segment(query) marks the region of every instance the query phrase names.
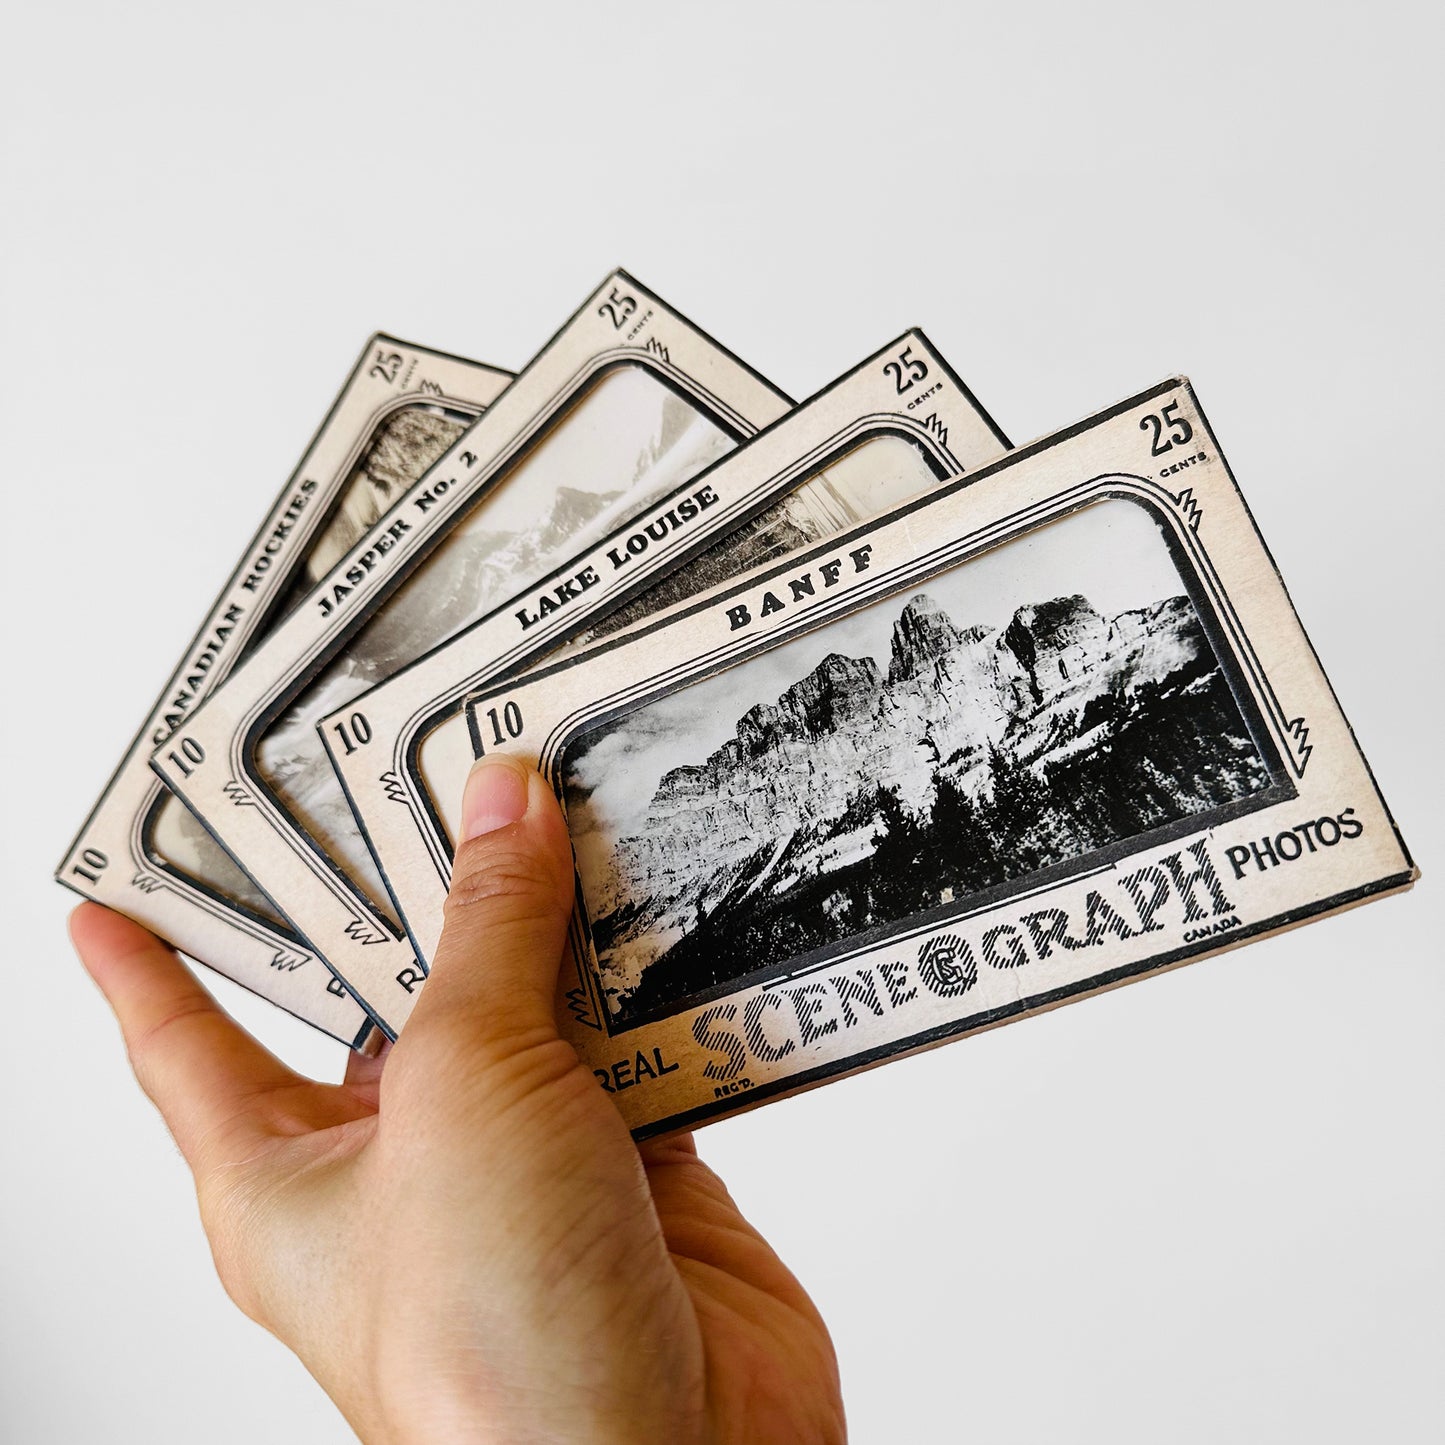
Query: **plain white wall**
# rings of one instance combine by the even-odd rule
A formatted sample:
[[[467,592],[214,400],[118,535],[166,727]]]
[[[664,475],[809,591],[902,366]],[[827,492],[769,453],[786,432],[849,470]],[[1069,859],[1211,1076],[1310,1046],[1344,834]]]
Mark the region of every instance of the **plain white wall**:
[[[1442,220],[1439,8],[1416,5],[663,5],[293,4],[5,5],[0,350],[3,521],[5,1050],[0,1228],[0,1437],[18,1442],[331,1442],[351,1437],[298,1363],[230,1308],[213,1278],[182,1163],[126,1072],[114,1029],[63,937],[69,899],[48,875],[373,327],[501,364],[520,365],[612,265],[625,265],[792,394],[809,393],[908,325],[920,322],[1016,441],[1053,429],[1178,369],[1191,375],[1426,878],[1416,892],[714,1127],[700,1145],[813,1292],[835,1331],[857,1442],[1424,1442],[1442,1439],[1442,1002],[1439,827]],[[338,1051],[226,987],[246,1021],[293,1061],[334,1076]]]

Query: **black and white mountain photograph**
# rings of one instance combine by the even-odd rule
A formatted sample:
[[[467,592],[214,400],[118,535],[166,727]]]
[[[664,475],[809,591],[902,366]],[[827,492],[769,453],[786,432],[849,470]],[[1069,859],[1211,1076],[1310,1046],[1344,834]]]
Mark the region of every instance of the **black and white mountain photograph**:
[[[1272,781],[1155,520],[1140,504],[1101,502],[929,581],[584,733],[563,757],[568,816],[605,996],[615,1023],[637,1022],[728,981],[931,910],[1260,792]]]
[[[579,549],[604,536],[634,511],[673,490],[731,448],[732,439],[657,379],[637,367],[623,367],[598,380],[544,439],[450,530],[445,539],[377,611],[259,741],[256,760],[259,774],[302,828],[380,908],[389,912],[387,893],[315,728],[320,720],[475,621]]]

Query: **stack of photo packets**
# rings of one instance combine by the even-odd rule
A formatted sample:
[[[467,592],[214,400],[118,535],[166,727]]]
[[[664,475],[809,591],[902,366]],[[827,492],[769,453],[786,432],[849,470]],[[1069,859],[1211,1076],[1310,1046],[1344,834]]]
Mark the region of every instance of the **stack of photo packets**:
[[[138,920],[191,956],[353,1047],[368,1051],[403,1028],[438,942],[464,781],[476,757],[507,751],[541,770],[565,808],[577,863],[577,905],[557,1005],[564,1031],[639,1137],[697,1123],[1407,887],[1418,876],[1189,383],[1174,378],[1016,450],[921,331],[909,331],[798,406],[626,272],[612,273],[518,375],[378,335],[372,339],[58,870],[61,882]]]

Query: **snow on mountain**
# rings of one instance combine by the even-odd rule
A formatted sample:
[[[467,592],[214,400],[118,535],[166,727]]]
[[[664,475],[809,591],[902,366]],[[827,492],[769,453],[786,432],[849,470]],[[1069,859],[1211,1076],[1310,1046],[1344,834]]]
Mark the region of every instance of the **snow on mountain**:
[[[1262,788],[1266,774],[1190,601],[1182,595],[1108,619],[1077,594],[1019,608],[1004,629],[961,628],[925,593],[910,599],[894,623],[886,675],[873,659],[831,654],[776,699],[745,711],[731,738],[699,764],[676,767],[662,777],[640,828],[615,842],[610,858],[583,871],[601,965],[615,1012],[622,1014],[676,997],[736,966],[726,959],[788,956],[1210,807]]]
[[[545,450],[502,484],[503,516],[527,516],[518,498],[531,498],[535,510],[524,525],[503,531],[496,526],[498,511],[483,499],[451,529],[442,543],[374,615],[263,738],[258,752],[261,774],[310,835],[382,907],[387,894],[315,729],[322,719],[531,585],[715,460],[733,444],[728,437],[695,411],[665,393],[651,413],[643,441],[635,443],[620,424],[610,440],[622,459],[608,465],[598,456],[610,489],[575,486],[557,476]],[[431,449],[444,447],[446,428],[427,413],[403,413],[367,466],[367,475],[385,492],[389,477],[403,481]],[[575,477],[576,461],[561,469],[563,477]]]

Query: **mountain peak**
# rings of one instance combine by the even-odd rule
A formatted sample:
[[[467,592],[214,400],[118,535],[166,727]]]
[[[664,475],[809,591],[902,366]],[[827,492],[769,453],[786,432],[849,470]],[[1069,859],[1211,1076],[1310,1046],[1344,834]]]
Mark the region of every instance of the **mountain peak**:
[[[751,755],[784,741],[813,740],[848,724],[854,718],[872,711],[882,683],[878,667],[871,657],[853,658],[831,652],[809,674],[783,692],[775,705],[760,704],[749,710],[739,722],[737,736]]]
[[[909,916],[1244,795],[1269,781],[1190,602],[1181,595],[1104,619],[1083,596],[1061,596],[1020,608],[1002,631],[958,626],[925,594],[895,613],[889,676],[872,657],[830,652],[781,694],[746,711],[731,736],[700,765],[675,767],[663,777],[644,819],[617,838],[597,887],[585,876],[599,958],[615,1017],[630,1019],[741,974]],[[742,669],[732,693],[747,693]]]
[[[921,593],[912,597],[894,624],[888,678],[889,685],[921,674],[938,658],[962,644],[966,637],[935,600],[926,594]]]
[[[1020,607],[1015,613],[1004,634],[1004,640],[1026,668],[1033,669],[1038,653],[1055,652],[1087,641],[1107,628],[1105,620],[1082,594],[1074,594]]]

